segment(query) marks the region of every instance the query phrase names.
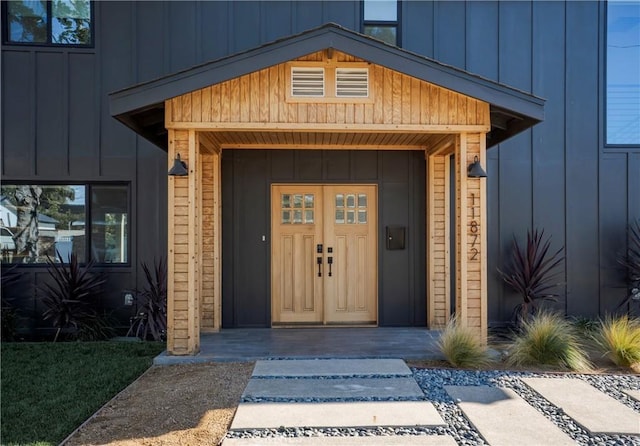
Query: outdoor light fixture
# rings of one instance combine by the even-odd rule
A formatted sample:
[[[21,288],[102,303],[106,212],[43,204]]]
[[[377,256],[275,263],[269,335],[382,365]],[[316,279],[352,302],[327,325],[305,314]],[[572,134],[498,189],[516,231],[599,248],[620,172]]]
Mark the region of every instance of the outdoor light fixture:
[[[468,177],[475,178],[484,178],[488,176],[480,164],[478,156],[474,156],[474,162],[469,165],[468,170]]]
[[[187,164],[180,159],[180,154],[178,153],[177,152],[173,167],[169,170],[168,175],[171,176],[186,176],[188,175]]]

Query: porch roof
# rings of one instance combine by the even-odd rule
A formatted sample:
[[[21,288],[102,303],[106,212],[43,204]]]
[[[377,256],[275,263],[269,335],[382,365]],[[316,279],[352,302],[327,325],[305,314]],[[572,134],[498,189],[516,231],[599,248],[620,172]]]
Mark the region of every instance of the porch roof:
[[[167,132],[165,128],[165,100],[319,51],[331,48],[413,77],[474,98],[490,104],[491,130],[487,135],[487,147],[492,146],[544,120],[544,99],[428,58],[382,42],[332,23],[243,52],[199,65],[164,77],[127,88],[109,94],[111,115],[162,149],[167,150]]]

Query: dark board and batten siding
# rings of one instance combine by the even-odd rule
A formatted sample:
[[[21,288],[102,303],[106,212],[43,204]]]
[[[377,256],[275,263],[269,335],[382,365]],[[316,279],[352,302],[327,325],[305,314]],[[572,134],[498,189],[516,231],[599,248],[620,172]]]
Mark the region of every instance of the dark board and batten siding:
[[[640,146],[621,148],[604,147],[602,130],[605,2],[508,1],[458,2],[403,1],[402,5],[402,41],[405,48],[546,98],[544,123],[488,151],[489,321],[506,320],[518,299],[498,280],[494,269],[505,262],[512,234],[522,237],[530,226],[544,227],[556,246],[566,245],[565,282],[561,292],[568,295],[557,306],[572,313],[591,316],[611,310],[624,294],[623,277],[614,260],[617,252],[625,248],[625,225],[640,216]],[[95,48],[81,49],[2,45],[2,181],[123,181],[131,183],[132,261],[149,260],[166,252],[166,155],[113,119],[109,113],[106,94],[110,92],[243,50],[332,21],[359,31],[360,2],[95,2]],[[121,269],[113,289],[132,288],[141,276],[138,268]]]
[[[278,150],[224,150],[222,159],[223,223],[223,258],[230,260],[223,262],[223,327],[269,327],[271,323],[270,291],[270,184],[275,183],[365,183],[378,185],[379,318],[379,326],[424,326],[426,322],[424,261],[425,169],[424,153],[420,152],[388,151],[384,152],[362,151]],[[407,230],[407,249],[391,251],[385,249],[383,236],[385,227],[390,225],[406,226]],[[261,241],[264,234],[266,242]]]

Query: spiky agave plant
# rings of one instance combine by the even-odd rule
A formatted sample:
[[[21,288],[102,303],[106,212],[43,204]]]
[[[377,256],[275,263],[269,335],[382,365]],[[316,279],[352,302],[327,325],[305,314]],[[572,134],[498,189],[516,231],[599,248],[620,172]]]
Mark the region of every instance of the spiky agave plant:
[[[508,364],[519,366],[546,365],[570,369],[576,371],[589,371],[593,368],[576,331],[570,322],[566,320],[558,314],[546,311],[539,311],[530,319],[523,322],[521,331],[515,335],[512,346],[509,352]]]
[[[452,318],[447,324],[440,337],[437,346],[450,364],[456,367],[467,368],[480,368],[490,364],[490,358],[486,347],[481,341],[477,334],[467,327],[460,324],[456,318]]]
[[[551,237],[544,240],[544,230],[527,231],[527,244],[522,250],[514,235],[510,262],[504,270],[497,268],[504,282],[508,285],[522,297],[522,301],[514,310],[512,319],[518,327],[522,322],[528,320],[538,309],[537,303],[546,300],[554,300],[558,295],[550,291],[563,283],[557,279],[561,272],[558,268],[564,260],[562,254],[564,247],[559,248],[556,252],[550,252]]]
[[[640,363],[640,320],[626,316],[617,317],[607,316],[601,323],[600,328],[595,336],[596,343],[603,353],[618,366],[626,367],[630,367]]]

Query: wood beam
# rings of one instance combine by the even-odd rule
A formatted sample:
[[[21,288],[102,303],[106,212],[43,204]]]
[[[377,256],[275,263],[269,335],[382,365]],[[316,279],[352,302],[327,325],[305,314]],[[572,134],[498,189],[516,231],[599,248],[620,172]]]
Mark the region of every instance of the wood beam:
[[[267,122],[188,122],[170,122],[166,123],[167,128],[180,129],[186,129],[200,131],[237,131],[250,132],[287,131],[310,132],[345,132],[368,133],[449,133],[472,132],[490,132],[490,125],[466,124],[462,125],[450,124],[339,124],[317,123],[289,123]]]

